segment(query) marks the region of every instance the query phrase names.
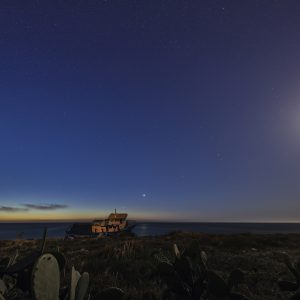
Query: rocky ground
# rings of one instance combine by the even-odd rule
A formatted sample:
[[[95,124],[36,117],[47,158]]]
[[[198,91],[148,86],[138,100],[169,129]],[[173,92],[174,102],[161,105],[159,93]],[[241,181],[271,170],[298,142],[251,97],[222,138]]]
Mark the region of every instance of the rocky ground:
[[[247,234],[235,235],[213,235],[176,232],[162,237],[108,237],[95,240],[47,240],[45,251],[56,251],[57,249],[64,254],[67,260],[67,272],[64,281],[68,281],[69,273],[72,266],[81,272],[89,272],[91,281],[90,290],[92,295],[105,288],[112,286],[116,286],[124,290],[126,299],[162,299],[163,284],[157,273],[157,254],[162,254],[172,260],[174,259],[173,244],[177,243],[179,250],[188,249],[194,257],[200,254],[201,250],[206,252],[208,260],[207,262],[208,268],[214,270],[224,278],[228,277],[231,270],[238,268],[245,273],[245,282],[240,288],[241,292],[249,298],[258,300],[267,299],[288,299],[292,294],[279,290],[277,282],[279,278],[292,279],[293,278],[284,262],[285,253],[295,260],[300,257],[300,235],[296,234],[260,235]],[[40,246],[41,241],[33,240],[16,240],[14,241],[0,241],[0,257],[5,257],[11,255],[17,250],[19,251],[19,259]]]

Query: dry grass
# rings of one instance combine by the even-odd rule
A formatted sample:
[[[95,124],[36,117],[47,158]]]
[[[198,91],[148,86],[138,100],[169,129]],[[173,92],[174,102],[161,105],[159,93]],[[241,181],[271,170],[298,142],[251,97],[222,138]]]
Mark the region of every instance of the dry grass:
[[[86,271],[90,273],[91,281],[91,293],[110,286],[118,286],[126,292],[126,299],[153,300],[162,298],[162,288],[160,280],[156,273],[156,265],[155,254],[163,252],[171,257],[173,256],[173,244],[176,243],[180,249],[187,248],[189,244],[194,244],[190,256],[195,257],[200,254],[200,249],[207,252],[209,267],[220,272],[223,276],[227,276],[230,270],[238,267],[246,272],[246,284],[244,288],[247,295],[251,295],[253,299],[261,300],[265,299],[280,300],[287,299],[288,295],[280,291],[277,286],[277,281],[280,276],[289,276],[280,254],[284,252],[294,257],[300,257],[300,235],[254,235],[250,234],[238,235],[215,235],[184,233],[177,232],[163,237],[151,237],[139,238],[135,237],[109,238],[94,240],[76,240],[72,241],[54,240],[47,241],[46,250],[50,251],[58,248],[66,255],[68,262],[68,271],[73,264],[79,271]],[[19,249],[20,257],[40,246],[40,241],[19,241],[0,241],[0,257],[8,255]]]

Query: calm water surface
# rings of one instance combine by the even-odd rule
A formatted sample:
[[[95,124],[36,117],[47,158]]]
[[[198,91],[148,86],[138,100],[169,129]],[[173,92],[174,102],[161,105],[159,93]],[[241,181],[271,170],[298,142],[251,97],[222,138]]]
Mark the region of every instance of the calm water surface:
[[[133,231],[137,236],[160,235],[166,234],[173,231],[186,231],[224,234],[251,233],[300,233],[300,223],[159,223],[139,222]],[[66,230],[70,227],[71,223],[0,223],[0,239],[14,239],[19,236],[29,239],[41,238],[45,225],[48,229],[48,236],[54,238],[64,237]]]

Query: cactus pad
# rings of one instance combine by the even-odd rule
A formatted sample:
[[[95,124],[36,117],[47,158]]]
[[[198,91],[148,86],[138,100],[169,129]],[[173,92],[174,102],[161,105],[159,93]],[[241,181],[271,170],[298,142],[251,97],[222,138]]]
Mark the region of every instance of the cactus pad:
[[[58,263],[61,274],[63,277],[65,274],[65,270],[67,261],[65,256],[60,252],[51,252],[51,253],[56,259]]]
[[[72,268],[71,274],[71,278],[70,295],[70,300],[75,300],[76,290],[77,285],[79,280],[81,276],[79,272],[74,268],[74,265]]]
[[[59,300],[60,275],[59,266],[57,261],[55,257],[51,254],[42,254],[36,262],[33,268],[32,273],[32,287],[33,295],[36,300]]]
[[[81,275],[81,276],[79,280],[78,281],[77,285],[76,290],[75,300],[84,300],[88,290],[89,284],[89,274],[85,272]]]

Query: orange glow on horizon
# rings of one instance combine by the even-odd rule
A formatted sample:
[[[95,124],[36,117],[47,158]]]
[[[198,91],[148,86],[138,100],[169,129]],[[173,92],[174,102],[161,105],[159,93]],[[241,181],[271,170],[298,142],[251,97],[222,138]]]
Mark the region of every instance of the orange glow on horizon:
[[[73,211],[42,211],[26,212],[22,212],[0,213],[0,222],[41,222],[45,221],[56,222],[68,221],[66,222],[74,221],[90,221],[101,218],[105,218],[113,211],[100,211],[97,214],[94,209],[90,211],[81,212]],[[161,221],[165,219],[170,219],[171,215],[167,216],[166,214],[153,212],[148,213],[140,212],[136,212],[125,211],[129,214],[128,218],[133,220],[142,220]]]

